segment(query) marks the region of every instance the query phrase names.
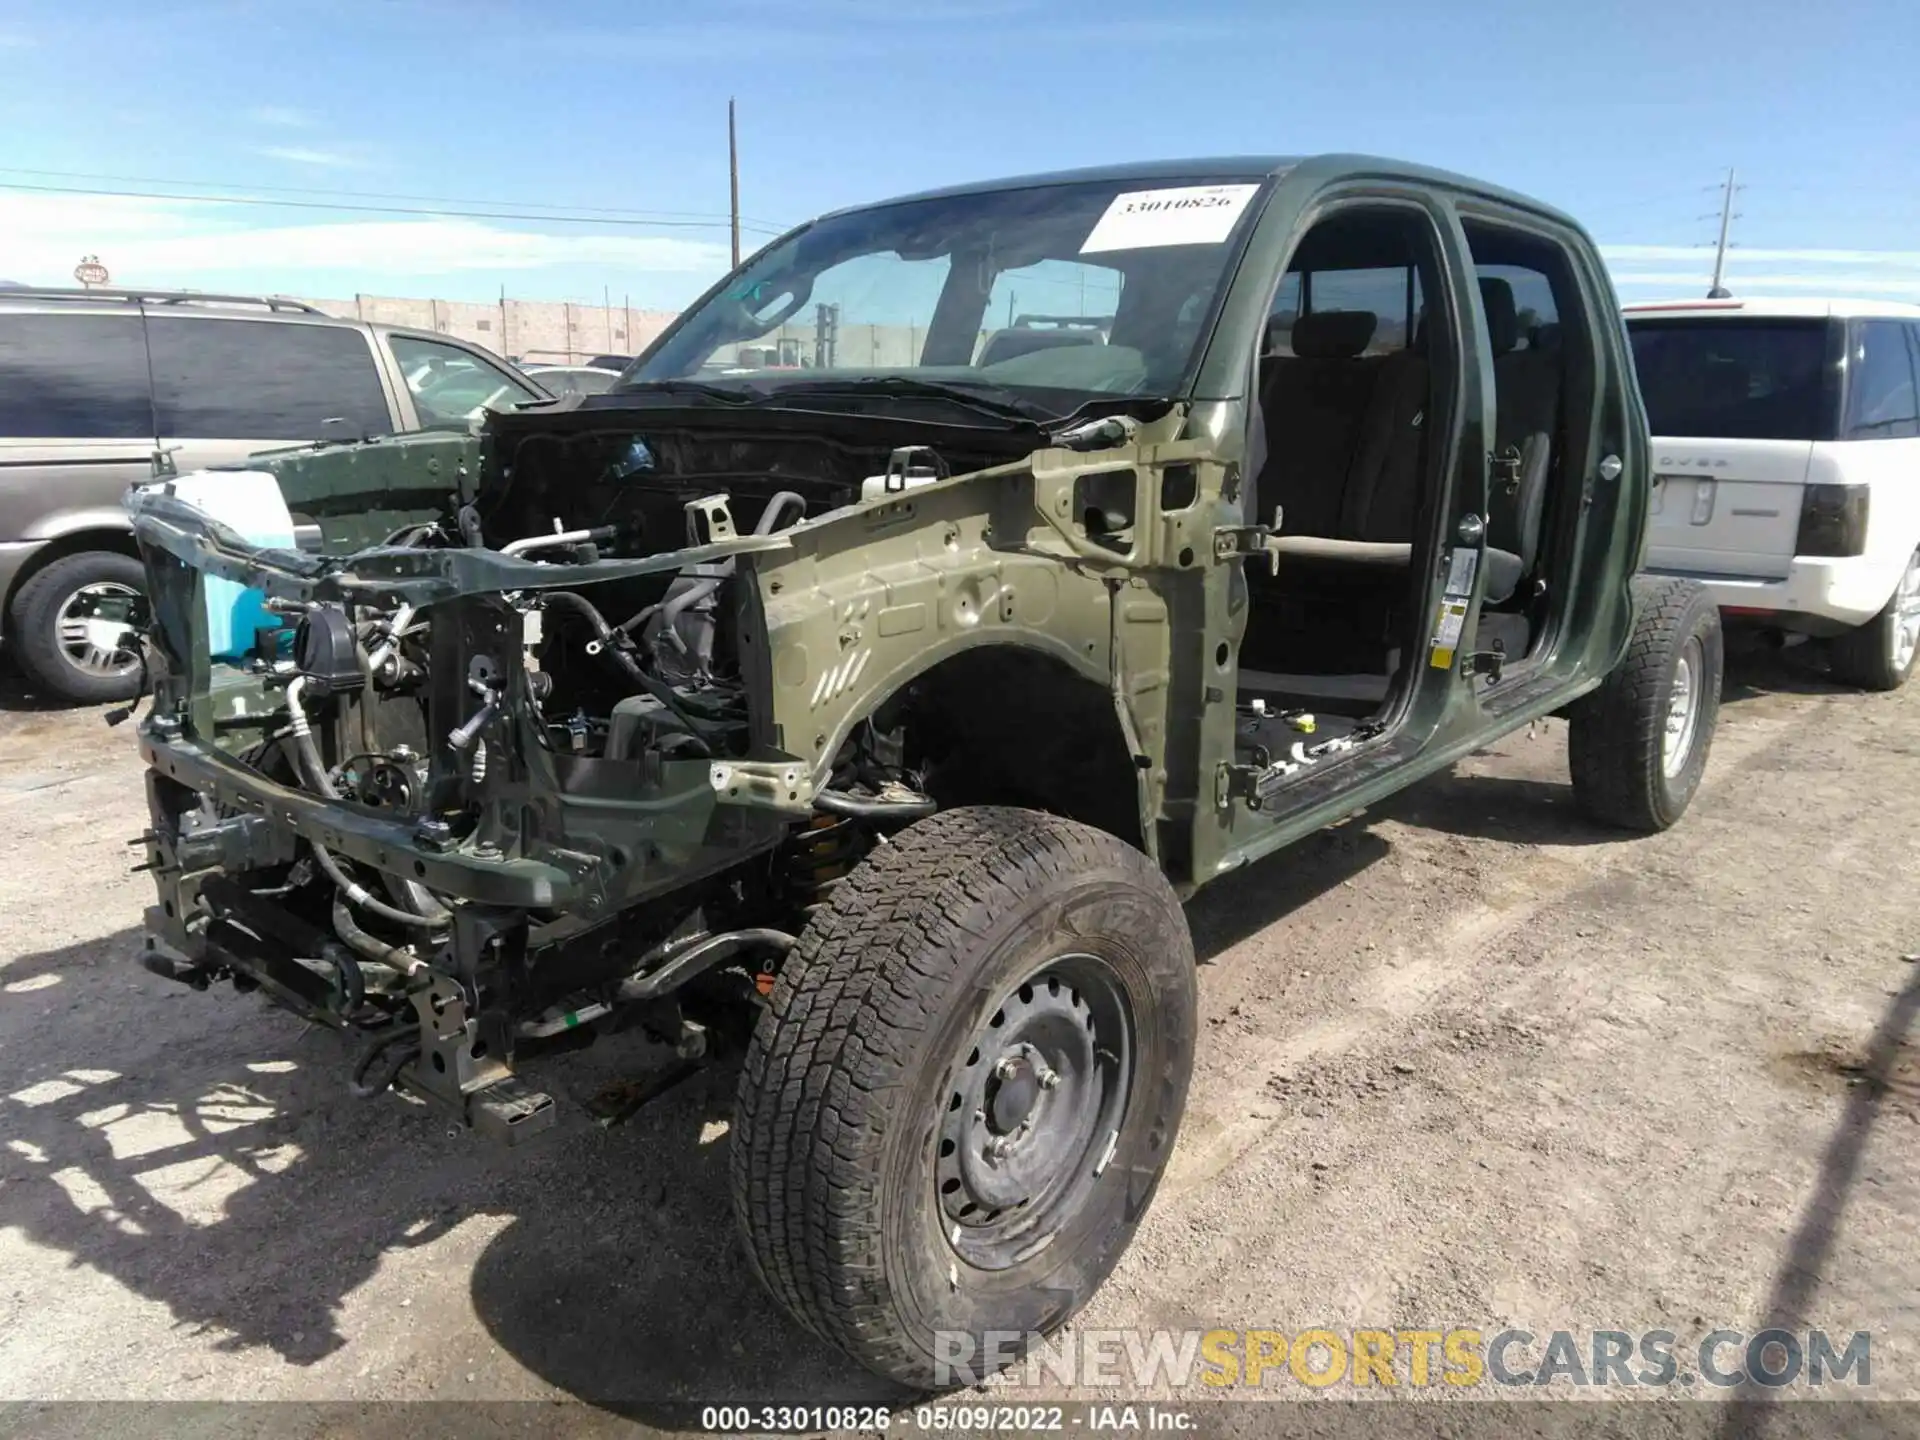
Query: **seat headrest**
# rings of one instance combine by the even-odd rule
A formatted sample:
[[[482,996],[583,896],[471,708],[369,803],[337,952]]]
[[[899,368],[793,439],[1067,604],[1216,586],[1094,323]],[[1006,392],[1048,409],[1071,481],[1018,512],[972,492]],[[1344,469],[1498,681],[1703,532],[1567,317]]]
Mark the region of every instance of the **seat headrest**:
[[[1318,311],[1300,315],[1294,322],[1291,337],[1292,353],[1303,358],[1355,358],[1363,353],[1372,339],[1378,322],[1375,313],[1368,311]]]
[[[1103,343],[1100,333],[1094,330],[1067,329],[1053,330],[1012,328],[999,330],[991,334],[983,345],[976,365],[981,368],[1045,350]]]
[[[1518,313],[1511,283],[1503,279],[1483,276],[1478,282],[1493,356],[1497,358],[1511,352],[1519,342]]]

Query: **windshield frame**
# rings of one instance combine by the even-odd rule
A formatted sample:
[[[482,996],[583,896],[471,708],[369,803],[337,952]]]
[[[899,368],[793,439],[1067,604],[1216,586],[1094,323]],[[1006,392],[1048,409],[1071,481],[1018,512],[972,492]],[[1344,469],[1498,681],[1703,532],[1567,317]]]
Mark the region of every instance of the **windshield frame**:
[[[641,372],[678,339],[729,287],[779,249],[838,219],[938,201],[1021,194],[1040,190],[1108,186],[1116,195],[1135,191],[1235,185],[1255,186],[1220,249],[1217,279],[1178,374],[1170,385],[1133,391],[1099,391],[1004,382],[988,375],[956,375],[946,366],[876,368],[836,367],[831,379],[855,385],[868,378],[896,377],[936,385],[951,385],[958,391],[1022,391],[1038,397],[1072,397],[1056,418],[1064,418],[1090,407],[1125,408],[1128,402],[1191,399],[1213,335],[1260,219],[1284,173],[1252,168],[1215,173],[1067,174],[986,184],[961,190],[912,195],[829,211],[774,237],[719,278],[636,355],[614,388],[595,398],[613,404],[623,395],[645,394],[650,384],[692,380],[738,389],[761,406],[782,405],[782,392],[792,386],[796,403],[804,399],[807,387],[829,377],[803,370],[777,375],[643,377]]]

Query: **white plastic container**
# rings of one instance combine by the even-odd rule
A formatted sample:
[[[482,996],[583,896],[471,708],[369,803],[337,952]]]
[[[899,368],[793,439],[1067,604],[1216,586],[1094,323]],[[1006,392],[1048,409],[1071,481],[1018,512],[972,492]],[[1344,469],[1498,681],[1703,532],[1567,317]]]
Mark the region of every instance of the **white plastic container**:
[[[246,470],[196,471],[167,482],[173,495],[226,526],[250,544],[264,548],[296,549],[295,525],[276,480],[270,473]],[[211,659],[238,659],[254,646],[256,630],[270,623],[263,592],[213,575],[203,576]]]

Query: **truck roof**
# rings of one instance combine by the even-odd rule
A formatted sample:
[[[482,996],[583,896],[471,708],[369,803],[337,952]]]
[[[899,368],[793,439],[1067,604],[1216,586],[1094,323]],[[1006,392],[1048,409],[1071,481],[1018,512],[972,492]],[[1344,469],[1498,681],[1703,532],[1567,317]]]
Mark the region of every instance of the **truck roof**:
[[[1068,183],[1141,182],[1227,183],[1268,180],[1297,172],[1328,178],[1359,175],[1399,179],[1472,193],[1534,211],[1584,233],[1584,227],[1563,212],[1536,199],[1463,175],[1406,161],[1362,154],[1330,153],[1311,156],[1265,155],[1215,156],[1129,162],[968,182],[846,207],[829,213],[838,214],[871,206]]]
[[[1890,300],[1841,297],[1771,297],[1758,296],[1717,299],[1685,299],[1639,302],[1623,305],[1623,314],[1628,318],[1654,315],[1691,318],[1736,317],[1759,318],[1885,318],[1920,319],[1920,305]]]

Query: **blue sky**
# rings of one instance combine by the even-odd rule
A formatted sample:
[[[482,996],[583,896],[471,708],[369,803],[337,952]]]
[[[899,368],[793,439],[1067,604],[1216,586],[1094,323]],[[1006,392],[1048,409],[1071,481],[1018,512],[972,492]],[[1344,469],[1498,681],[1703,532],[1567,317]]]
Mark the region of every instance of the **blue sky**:
[[[1741,184],[1729,283],[1748,293],[1848,292],[1920,301],[1920,27],[1911,0],[1610,0],[1603,3],[1271,0],[711,0],[668,7],[637,0],[337,0],[325,5],[254,0],[0,0],[0,279],[64,282],[82,253],[97,252],[119,281],[337,296],[363,293],[590,300],[676,308],[726,264],[725,103],[738,97],[748,249],[774,227],[827,208],[964,179],[1126,159],[1201,154],[1357,150],[1415,159],[1486,177],[1565,206],[1602,239],[1625,298],[1704,290],[1721,176],[1737,164]],[[385,213],[370,207],[434,208],[593,212],[589,224]],[[160,195],[272,196],[301,206],[196,203]]]

